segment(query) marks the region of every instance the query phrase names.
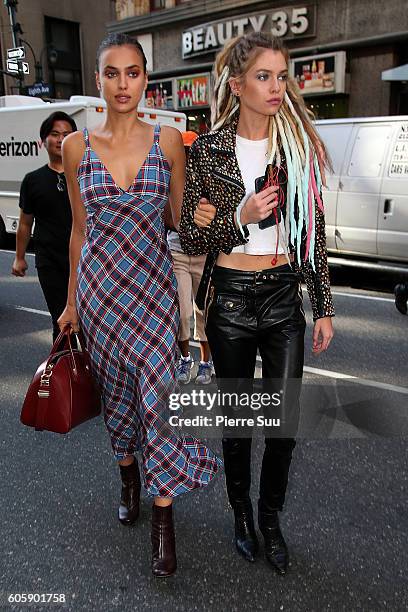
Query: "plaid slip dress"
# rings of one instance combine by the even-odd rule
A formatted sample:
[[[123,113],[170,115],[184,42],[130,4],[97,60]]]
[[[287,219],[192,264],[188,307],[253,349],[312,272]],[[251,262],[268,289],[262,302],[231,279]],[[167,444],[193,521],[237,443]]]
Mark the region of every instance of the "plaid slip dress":
[[[119,187],[91,147],[87,128],[83,130],[86,149],[78,170],[78,181],[87,216],[87,237],[82,249],[78,269],[77,309],[94,373],[101,387],[104,404],[104,417],[116,459],[120,460],[136,451],[141,451],[144,483],[150,495],[173,497],[209,483],[222,463],[205,445],[195,438],[169,427],[168,395],[175,387],[175,369],[176,341],[179,321],[177,287],[163,221],[163,210],[168,199],[171,171],[159,145],[160,125],[155,125],[153,145],[133,182],[126,191]]]

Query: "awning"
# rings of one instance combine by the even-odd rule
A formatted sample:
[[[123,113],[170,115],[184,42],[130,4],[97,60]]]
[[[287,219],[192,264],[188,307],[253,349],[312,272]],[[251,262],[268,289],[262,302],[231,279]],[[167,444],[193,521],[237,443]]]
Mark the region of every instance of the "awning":
[[[408,63],[382,72],[382,81],[408,81]]]

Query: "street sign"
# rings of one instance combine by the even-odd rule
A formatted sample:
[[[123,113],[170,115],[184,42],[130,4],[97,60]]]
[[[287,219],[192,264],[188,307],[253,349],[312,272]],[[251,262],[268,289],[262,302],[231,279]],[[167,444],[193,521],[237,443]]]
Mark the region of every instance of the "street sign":
[[[16,59],[20,60],[25,58],[25,48],[21,46],[19,47],[11,48],[7,49],[7,59],[10,60]]]
[[[32,86],[28,86],[26,89],[29,96],[49,96],[50,94],[50,85],[46,83],[40,82],[41,83],[37,83]]]
[[[19,71],[18,62],[10,61],[12,60],[7,60],[7,71],[9,72],[13,72],[18,73]]]
[[[19,72],[19,65],[21,65],[22,71],[23,73],[28,75],[29,73],[29,64],[26,62],[20,62],[16,60],[7,60],[7,71],[9,72],[18,74]]]

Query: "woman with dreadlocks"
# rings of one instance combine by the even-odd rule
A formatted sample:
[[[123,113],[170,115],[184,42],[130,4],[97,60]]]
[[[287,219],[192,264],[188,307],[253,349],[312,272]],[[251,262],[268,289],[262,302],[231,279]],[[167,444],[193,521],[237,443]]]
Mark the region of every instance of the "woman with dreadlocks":
[[[325,148],[312,124],[295,83],[288,76],[288,52],[279,40],[264,33],[254,33],[231,40],[216,58],[211,132],[200,137],[191,147],[180,227],[180,238],[183,249],[190,255],[208,254],[197,300],[199,307],[206,295],[206,329],[217,377],[222,387],[246,392],[253,382],[257,349],[262,357],[262,379],[264,391],[279,392],[281,427],[276,433],[265,427],[265,447],[261,469],[258,508],[259,528],[264,537],[266,558],[280,575],[286,572],[289,558],[287,547],[280,528],[278,514],[283,508],[298,421],[300,385],[303,371],[305,319],[299,281],[305,280],[312,305],[314,326],[312,350],[316,355],[327,349],[333,335],[331,318],[334,314],[329,283],[321,189],[328,158]],[[239,553],[250,562],[254,560],[258,547],[250,496],[251,468],[251,433],[238,434],[224,427],[223,447],[228,498],[235,514],[235,543]],[[235,416],[243,411],[234,407]]]

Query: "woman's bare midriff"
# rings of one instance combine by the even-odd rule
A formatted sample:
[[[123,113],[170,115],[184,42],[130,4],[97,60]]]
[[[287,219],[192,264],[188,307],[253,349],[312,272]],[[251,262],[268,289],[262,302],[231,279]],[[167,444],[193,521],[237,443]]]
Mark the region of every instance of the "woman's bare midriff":
[[[276,259],[277,259],[276,263],[273,266],[272,261],[275,257],[274,254],[262,255],[250,255],[243,253],[232,253],[228,255],[221,252],[218,256],[216,265],[222,267],[244,271],[258,271],[284,265],[289,263],[285,254],[279,254]]]

